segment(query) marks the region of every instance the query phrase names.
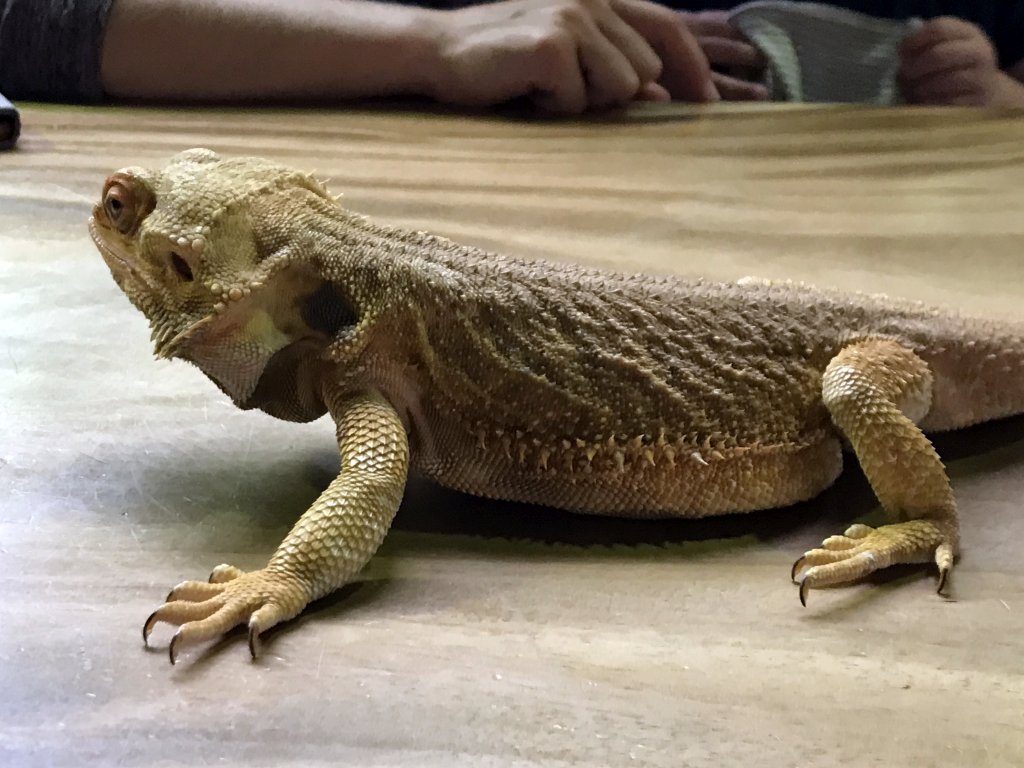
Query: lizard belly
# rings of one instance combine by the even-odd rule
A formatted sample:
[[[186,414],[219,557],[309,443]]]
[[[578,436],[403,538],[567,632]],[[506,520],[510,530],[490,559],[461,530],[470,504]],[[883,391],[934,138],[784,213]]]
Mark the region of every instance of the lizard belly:
[[[700,517],[784,506],[811,498],[830,486],[842,471],[841,441],[827,431],[808,441],[788,445],[732,449],[705,460],[654,450],[624,453],[621,463],[614,459],[609,467],[586,457],[590,448],[571,444],[549,448],[536,446],[527,437],[488,444],[455,434],[453,430],[435,429],[420,445],[426,450],[414,451],[414,464],[422,473],[445,486],[479,496],[544,505],[577,512],[628,517]]]

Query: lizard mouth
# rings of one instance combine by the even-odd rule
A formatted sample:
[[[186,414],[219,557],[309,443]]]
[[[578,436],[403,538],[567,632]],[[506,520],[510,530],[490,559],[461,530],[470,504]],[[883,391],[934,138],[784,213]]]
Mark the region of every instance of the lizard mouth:
[[[90,235],[111,273],[115,281],[122,290],[151,321],[157,316],[152,303],[149,285],[133,264],[118,253],[110,244],[105,235],[105,228],[94,216],[90,217],[88,224]],[[207,316],[196,321],[179,331],[165,325],[155,326],[154,334],[155,338],[154,352],[157,357],[163,359],[170,359],[180,351],[181,347],[204,327],[213,320],[213,316]]]
[[[130,262],[118,254],[109,244],[95,216],[89,217],[88,226],[90,235],[101,256],[114,276],[116,282],[121,286],[123,280],[129,277],[138,282],[142,282],[141,277]]]

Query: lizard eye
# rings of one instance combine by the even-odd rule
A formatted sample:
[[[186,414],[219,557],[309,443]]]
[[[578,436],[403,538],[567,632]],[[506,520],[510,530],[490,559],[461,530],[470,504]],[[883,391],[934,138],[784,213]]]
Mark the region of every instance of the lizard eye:
[[[150,188],[125,170],[112,175],[106,182],[102,198],[102,213],[112,227],[122,234],[129,235],[133,233],[140,223],[155,207],[155,197]]]
[[[127,191],[122,185],[114,183],[106,192],[103,205],[105,213],[113,226],[123,233],[130,229],[131,223],[128,219],[126,201]]]
[[[171,252],[170,257],[171,264],[177,274],[183,281],[190,282],[194,279],[193,271],[187,261],[179,253]]]
[[[115,221],[119,219],[123,209],[123,204],[119,198],[118,191],[117,189],[112,189],[108,194],[106,202],[106,210],[109,216]]]

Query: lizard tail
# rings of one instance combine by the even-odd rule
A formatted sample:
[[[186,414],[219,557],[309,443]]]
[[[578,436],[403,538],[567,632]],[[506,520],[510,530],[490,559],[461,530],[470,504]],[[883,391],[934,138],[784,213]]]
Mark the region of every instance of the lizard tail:
[[[955,429],[990,420],[1024,414],[1024,325],[965,319],[945,338],[933,338],[919,354],[928,362],[934,374],[932,407],[920,426],[926,431],[941,431]]]

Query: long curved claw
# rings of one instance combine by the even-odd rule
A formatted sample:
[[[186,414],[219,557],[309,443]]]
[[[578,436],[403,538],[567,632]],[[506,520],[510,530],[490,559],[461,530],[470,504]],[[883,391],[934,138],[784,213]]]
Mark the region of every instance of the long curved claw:
[[[807,596],[810,590],[810,583],[805,579],[801,579],[799,583],[799,598],[802,606],[806,608],[807,604]]]
[[[249,649],[253,660],[258,656],[260,649],[260,636],[262,632],[274,626],[287,617],[287,611],[280,603],[267,603],[263,605],[253,612],[248,622],[249,632]]]
[[[169,644],[168,650],[170,662],[172,666],[176,664],[177,650],[176,651],[177,645],[180,640],[182,632],[180,628],[173,636]]]
[[[148,638],[158,620],[157,615],[160,609],[158,609],[153,611],[146,620],[142,629],[142,633],[144,645],[148,646]]]
[[[807,556],[803,555],[795,561],[791,569],[791,580],[794,583],[799,583],[796,577],[800,569],[801,569],[807,558]]]
[[[250,622],[248,634],[248,646],[252,660],[255,660],[259,654],[260,648],[261,648],[259,628]]]
[[[935,561],[939,571],[939,578],[937,588],[937,593],[942,595],[948,584],[948,579],[952,571],[955,560],[955,551],[951,545],[944,543],[937,548],[935,554]]]

